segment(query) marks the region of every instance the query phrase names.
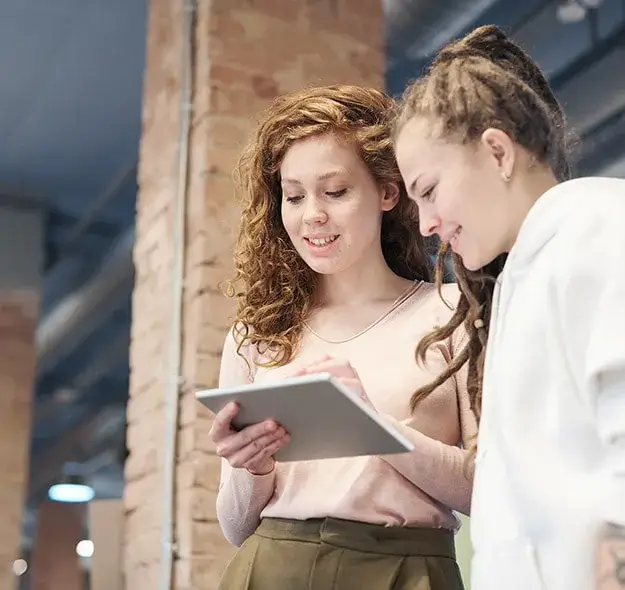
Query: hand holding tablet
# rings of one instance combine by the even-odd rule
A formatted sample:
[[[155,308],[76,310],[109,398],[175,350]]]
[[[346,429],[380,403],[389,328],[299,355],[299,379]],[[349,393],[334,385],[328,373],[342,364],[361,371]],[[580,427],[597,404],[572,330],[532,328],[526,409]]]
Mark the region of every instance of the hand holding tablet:
[[[273,462],[262,458],[275,449],[275,459],[281,461],[294,461],[402,453],[413,450],[413,444],[408,440],[372,408],[361,385],[359,390],[355,382],[361,383],[349,364],[332,361],[323,362],[300,372],[300,376],[273,382],[256,383],[227,389],[219,389],[197,392],[197,399],[214,412],[220,421],[217,428],[223,428],[223,419],[229,420],[233,428],[240,431],[221,438],[222,447],[217,451],[223,456],[224,448],[243,466],[246,461],[254,460],[252,472],[265,473],[271,470]],[[266,430],[273,421],[287,432],[283,437],[281,429],[274,432]],[[226,409],[233,402],[239,405],[239,412],[232,416]],[[334,375],[318,372],[324,364]]]
[[[240,411],[237,403],[231,402],[217,412],[210,430],[211,439],[215,442],[217,454],[228,461],[231,466],[237,468],[244,468],[256,475],[265,475],[273,470],[275,461],[273,455],[290,441],[290,437],[283,427],[271,419],[250,425],[238,431],[233,429],[232,422]]]

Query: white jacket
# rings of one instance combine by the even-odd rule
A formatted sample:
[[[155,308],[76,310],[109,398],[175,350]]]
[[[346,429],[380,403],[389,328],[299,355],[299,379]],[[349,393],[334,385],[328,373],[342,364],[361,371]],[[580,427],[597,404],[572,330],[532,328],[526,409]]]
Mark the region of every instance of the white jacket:
[[[607,521],[625,525],[625,179],[585,178],[566,182],[546,192],[530,210],[497,284],[485,369],[482,415],[471,516],[471,535],[474,548],[471,590],[594,590],[595,545],[600,524]]]

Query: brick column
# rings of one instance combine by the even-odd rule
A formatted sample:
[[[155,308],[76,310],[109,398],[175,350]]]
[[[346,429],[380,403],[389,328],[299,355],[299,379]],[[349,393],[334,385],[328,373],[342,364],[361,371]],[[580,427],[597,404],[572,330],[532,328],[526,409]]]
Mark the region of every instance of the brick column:
[[[232,307],[219,292],[218,285],[231,272],[232,246],[238,220],[231,179],[234,162],[251,128],[251,119],[277,95],[307,86],[334,83],[355,83],[379,87],[383,84],[383,18],[380,0],[217,0],[197,3],[193,45],[194,79],[188,189],[185,194],[187,215],[185,250],[181,372],[192,388],[216,384],[223,338],[231,321]],[[130,393],[127,442],[130,453],[126,468],[125,587],[158,588],[163,520],[164,451],[166,442],[165,388],[171,330],[175,203],[177,190],[183,47],[183,0],[151,0],[147,45],[147,65],[144,80],[144,111],[139,178],[140,190],[137,207],[136,274],[133,304]],[[175,560],[173,588],[213,590],[232,551],[222,537],[214,514],[220,464],[207,436],[211,420],[191,392],[180,394],[175,477]]]
[[[27,482],[31,416],[31,404],[35,365],[34,337],[37,319],[38,302],[36,297],[27,293],[0,293],[0,468],[2,475],[0,482],[0,503],[4,522],[0,532],[0,588],[13,588],[15,582],[11,564],[19,557],[22,526],[22,516]]]
[[[32,586],[33,590],[84,590],[84,576],[76,550],[77,544],[83,539],[84,531],[84,514],[85,506],[80,504],[65,504],[56,502],[46,501],[39,506],[37,521],[37,532],[33,552],[32,577],[34,582]]]
[[[0,207],[0,318],[0,474],[0,504],[3,524],[0,528],[0,588],[15,588],[16,580],[12,568],[13,563],[21,554],[22,517],[27,485],[31,416],[31,405],[35,372],[35,332],[38,319],[42,238],[42,222],[40,212]]]

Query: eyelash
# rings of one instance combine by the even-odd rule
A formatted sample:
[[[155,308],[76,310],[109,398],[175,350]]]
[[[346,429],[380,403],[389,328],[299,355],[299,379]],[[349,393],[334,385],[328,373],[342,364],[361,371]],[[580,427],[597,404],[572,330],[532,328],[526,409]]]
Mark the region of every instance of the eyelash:
[[[433,185],[432,187],[426,190],[421,196],[422,199],[426,201],[432,200],[431,199],[435,188]]]
[[[339,198],[346,194],[347,188],[336,191],[327,191],[325,194],[331,198]],[[302,194],[297,196],[287,197],[286,201],[290,203],[297,203],[303,198]]]

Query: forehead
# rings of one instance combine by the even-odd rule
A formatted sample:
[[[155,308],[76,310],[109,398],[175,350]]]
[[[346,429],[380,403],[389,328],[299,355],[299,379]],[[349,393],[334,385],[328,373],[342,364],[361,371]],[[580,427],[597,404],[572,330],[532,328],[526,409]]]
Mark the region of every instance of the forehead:
[[[349,141],[338,138],[330,133],[324,135],[314,136],[295,141],[287,150],[281,162],[280,169],[283,176],[314,172],[323,172],[322,168],[333,167],[340,167],[351,170],[361,162],[360,158],[354,147]]]
[[[425,159],[432,149],[439,150],[446,144],[435,135],[433,126],[427,119],[420,117],[413,117],[402,128],[397,137],[395,147],[397,158],[403,160],[410,159],[417,155]]]
[[[466,156],[467,147],[442,138],[437,131],[436,126],[426,119],[421,117],[413,117],[403,127],[396,138],[395,147],[396,156],[400,170],[404,178],[415,174],[448,167],[451,160],[457,160]]]

